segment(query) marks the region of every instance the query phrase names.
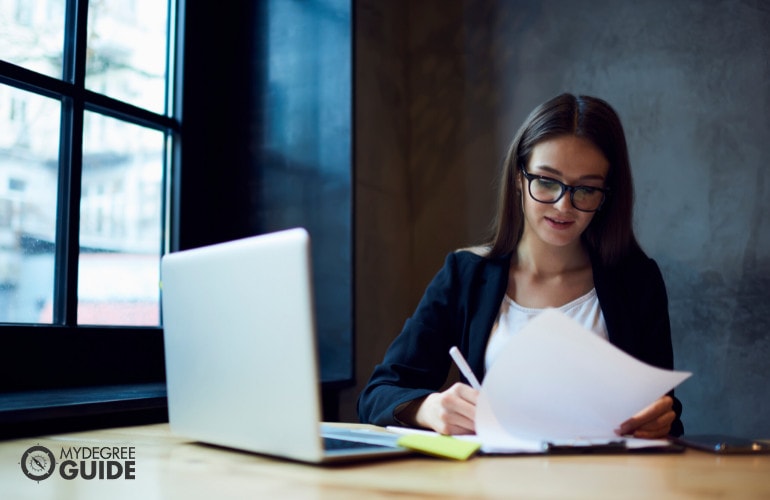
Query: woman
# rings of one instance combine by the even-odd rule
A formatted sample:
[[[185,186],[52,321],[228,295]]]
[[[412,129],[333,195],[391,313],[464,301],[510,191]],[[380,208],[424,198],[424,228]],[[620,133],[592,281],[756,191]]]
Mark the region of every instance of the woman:
[[[544,308],[557,308],[640,361],[666,369],[674,368],[666,290],[659,268],[640,248],[633,233],[633,186],[624,131],[617,115],[610,105],[598,98],[563,94],[542,104],[531,113],[514,138],[505,160],[493,236],[488,245],[452,252],[427,289],[416,310],[373,373],[358,402],[360,421],[383,425],[406,425],[432,429],[444,434],[473,433],[478,392],[463,382],[442,390],[451,365],[448,349],[457,344],[480,381],[507,339]],[[656,438],[682,434],[681,404],[670,392],[621,425],[616,432],[642,438]]]

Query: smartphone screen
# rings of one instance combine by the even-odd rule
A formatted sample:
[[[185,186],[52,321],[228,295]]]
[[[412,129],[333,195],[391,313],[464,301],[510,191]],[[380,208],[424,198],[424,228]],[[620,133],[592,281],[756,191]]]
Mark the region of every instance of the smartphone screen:
[[[693,448],[714,453],[723,454],[739,454],[770,453],[770,443],[734,436],[718,434],[696,434],[691,435],[684,435],[674,441],[684,445]]]

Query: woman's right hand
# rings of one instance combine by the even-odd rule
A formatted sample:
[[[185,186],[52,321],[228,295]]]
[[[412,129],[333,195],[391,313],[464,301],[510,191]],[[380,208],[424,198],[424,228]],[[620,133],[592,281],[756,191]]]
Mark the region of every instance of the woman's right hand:
[[[445,391],[428,395],[419,406],[414,416],[417,425],[428,428],[445,435],[475,434],[475,419],[476,407],[479,391],[467,385],[457,382]]]

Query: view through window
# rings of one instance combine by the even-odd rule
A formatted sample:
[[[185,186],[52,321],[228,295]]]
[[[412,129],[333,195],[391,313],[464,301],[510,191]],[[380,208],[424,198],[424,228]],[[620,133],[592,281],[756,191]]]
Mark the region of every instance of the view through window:
[[[171,115],[170,96],[174,43],[174,3],[161,0],[0,0],[0,145],[0,323],[56,324],[67,302],[77,301],[77,318],[66,318],[67,324],[90,325],[160,326],[159,268],[165,240],[166,182],[175,123]],[[66,249],[75,238],[78,242],[76,260],[67,258]],[[57,287],[55,283],[77,281],[76,287]],[[87,16],[77,16],[76,2],[80,9],[87,5]],[[70,203],[68,197],[79,195],[79,203]],[[77,40],[85,40],[85,48],[78,45]]]

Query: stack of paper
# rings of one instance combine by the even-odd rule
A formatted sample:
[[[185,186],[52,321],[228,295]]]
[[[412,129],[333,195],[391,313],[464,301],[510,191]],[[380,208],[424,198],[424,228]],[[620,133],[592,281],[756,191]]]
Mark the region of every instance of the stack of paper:
[[[603,442],[619,439],[614,431],[623,422],[662,396],[689,377],[691,373],[660,369],[640,362],[584,328],[578,323],[557,310],[547,310],[532,320],[518,333],[510,339],[483,380],[476,415],[476,436],[485,452],[540,452],[545,442]],[[661,444],[642,440],[627,440],[626,446],[632,447]]]

